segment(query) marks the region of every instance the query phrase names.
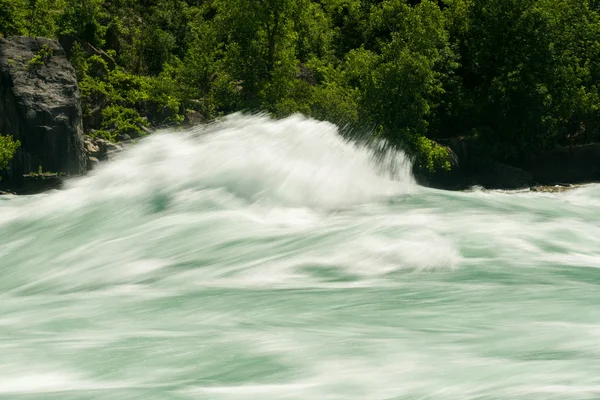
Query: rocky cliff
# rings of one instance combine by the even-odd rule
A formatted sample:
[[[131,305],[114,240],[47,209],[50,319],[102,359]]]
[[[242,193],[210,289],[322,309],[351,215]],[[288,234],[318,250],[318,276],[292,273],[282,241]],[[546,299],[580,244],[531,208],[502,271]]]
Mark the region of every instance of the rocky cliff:
[[[0,134],[12,135],[14,139],[20,141],[21,145],[10,164],[10,168],[5,174],[3,183],[9,182],[14,186],[23,181],[23,175],[41,170],[72,175],[85,174],[87,161],[83,146],[82,115],[79,90],[73,68],[67,59],[63,48],[55,41],[40,38],[22,37],[0,38]]]
[[[559,191],[563,188],[567,188],[573,185],[595,182],[600,182],[600,143],[594,143],[576,146],[559,147],[532,155],[528,158],[521,161],[519,168],[499,162],[481,157],[466,138],[458,138],[440,139],[436,141],[447,148],[453,162],[452,171],[438,171],[430,176],[424,177],[418,177],[421,184],[441,189],[458,190],[466,189],[473,186],[481,186],[488,189],[520,189],[540,185],[558,185],[554,191]]]

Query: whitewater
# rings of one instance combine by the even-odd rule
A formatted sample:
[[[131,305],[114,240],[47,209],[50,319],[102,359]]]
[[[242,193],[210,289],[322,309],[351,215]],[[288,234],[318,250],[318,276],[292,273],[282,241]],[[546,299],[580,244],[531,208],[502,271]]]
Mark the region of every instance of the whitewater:
[[[335,125],[295,116],[277,121],[261,115],[234,114],[218,122],[184,131],[161,131],[142,140],[85,177],[69,180],[65,189],[32,196],[0,196],[0,399],[315,399],[599,399],[600,390],[600,185],[589,185],[562,193],[483,191],[448,192],[421,187],[412,179],[410,161],[403,153],[344,140]]]

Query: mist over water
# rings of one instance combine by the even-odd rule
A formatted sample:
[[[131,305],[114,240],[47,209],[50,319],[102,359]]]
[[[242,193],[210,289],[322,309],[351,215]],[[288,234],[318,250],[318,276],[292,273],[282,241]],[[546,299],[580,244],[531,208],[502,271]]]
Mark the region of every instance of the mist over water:
[[[67,189],[34,196],[0,196],[0,399],[596,399],[600,397],[600,185],[591,185],[563,193],[444,192],[418,186],[410,174],[410,161],[400,152],[377,152],[343,140],[334,125],[297,116],[277,121],[263,117],[236,114],[212,125],[181,132],[167,131],[148,137],[87,177],[70,181]]]

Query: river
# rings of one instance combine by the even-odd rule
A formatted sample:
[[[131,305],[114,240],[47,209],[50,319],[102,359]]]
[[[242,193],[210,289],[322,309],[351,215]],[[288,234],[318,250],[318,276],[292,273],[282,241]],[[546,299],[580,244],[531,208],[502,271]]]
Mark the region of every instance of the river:
[[[418,187],[410,173],[410,161],[400,152],[377,153],[341,139],[335,126],[296,116],[279,121],[236,114],[217,124],[182,132],[166,131],[148,137],[86,177],[70,180],[66,189],[33,196],[0,196],[0,399],[296,399],[300,400],[357,399],[599,399],[600,395],[600,185],[589,185],[562,193],[482,191],[450,192]]]

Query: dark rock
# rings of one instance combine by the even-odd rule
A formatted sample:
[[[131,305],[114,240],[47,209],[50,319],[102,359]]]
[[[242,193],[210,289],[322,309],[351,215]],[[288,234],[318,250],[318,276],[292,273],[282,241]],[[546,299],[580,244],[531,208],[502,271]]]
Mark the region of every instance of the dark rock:
[[[529,160],[528,167],[537,182],[543,185],[551,185],[569,183],[583,183],[600,181],[600,143],[558,148],[541,154]]]
[[[84,138],[86,153],[87,166],[88,170],[95,168],[101,162],[110,160],[114,158],[114,156],[124,150],[123,146],[109,141],[102,138],[95,138],[86,135]]]
[[[132,140],[131,136],[125,133],[126,134],[120,134],[119,136],[119,140],[124,141],[130,141]]]
[[[22,142],[15,155],[4,178],[3,184],[19,185],[24,183],[26,174],[37,171],[41,166],[43,170],[74,175],[85,174],[87,162],[83,146],[80,96],[74,71],[67,59],[63,48],[55,41],[39,38],[19,37],[0,38],[0,132]],[[39,54],[46,54],[38,63],[29,62]]]
[[[107,160],[107,154],[113,152],[119,152],[123,150],[122,146],[111,142],[108,140],[101,138],[94,138],[86,135],[84,138],[85,146],[88,157],[94,157],[102,161]]]
[[[149,135],[153,133],[154,131],[150,128],[144,125],[141,125],[140,128],[146,135]],[[131,139],[130,137],[129,139]]]
[[[88,170],[92,170],[96,168],[97,168],[100,163],[100,161],[95,157],[89,157],[88,160]]]
[[[22,182],[17,186],[11,187],[11,191],[13,194],[24,195],[29,195],[41,193],[50,190],[61,189],[64,181],[67,177],[56,174],[46,173],[33,173],[23,176]]]
[[[84,141],[85,149],[88,155],[88,156],[97,157],[101,156],[101,150],[99,146],[95,143],[94,139],[89,136],[85,135],[87,136],[84,136]]]
[[[517,189],[529,187],[534,184],[534,179],[531,173],[521,169],[495,161],[491,161],[486,163],[478,165],[476,170],[473,175],[474,179],[477,184],[489,189]]]
[[[203,114],[197,111],[191,110],[187,110],[184,116],[184,120],[182,124],[182,125],[187,126],[193,126],[201,124],[208,122],[207,121]]]
[[[466,138],[462,137],[453,137],[455,138],[442,139],[435,141],[439,144],[447,147],[451,150],[459,165],[467,167],[471,162],[470,147]]]
[[[437,171],[422,181],[428,186],[441,189],[456,190],[463,190],[476,185],[489,189],[519,189],[529,187],[535,182],[532,174],[525,170],[478,156],[477,151],[470,146],[468,139],[462,137],[441,139],[436,142],[449,150],[452,169],[448,171]]]
[[[123,146],[111,142],[105,139],[97,138],[96,137],[95,142],[99,147],[103,158],[99,158],[100,161],[110,160],[114,158],[114,156],[124,150]]]
[[[100,147],[101,151],[105,153],[112,152],[118,152],[123,150],[122,146],[119,145],[115,143],[113,143],[108,140],[100,138],[96,138],[95,143]]]

